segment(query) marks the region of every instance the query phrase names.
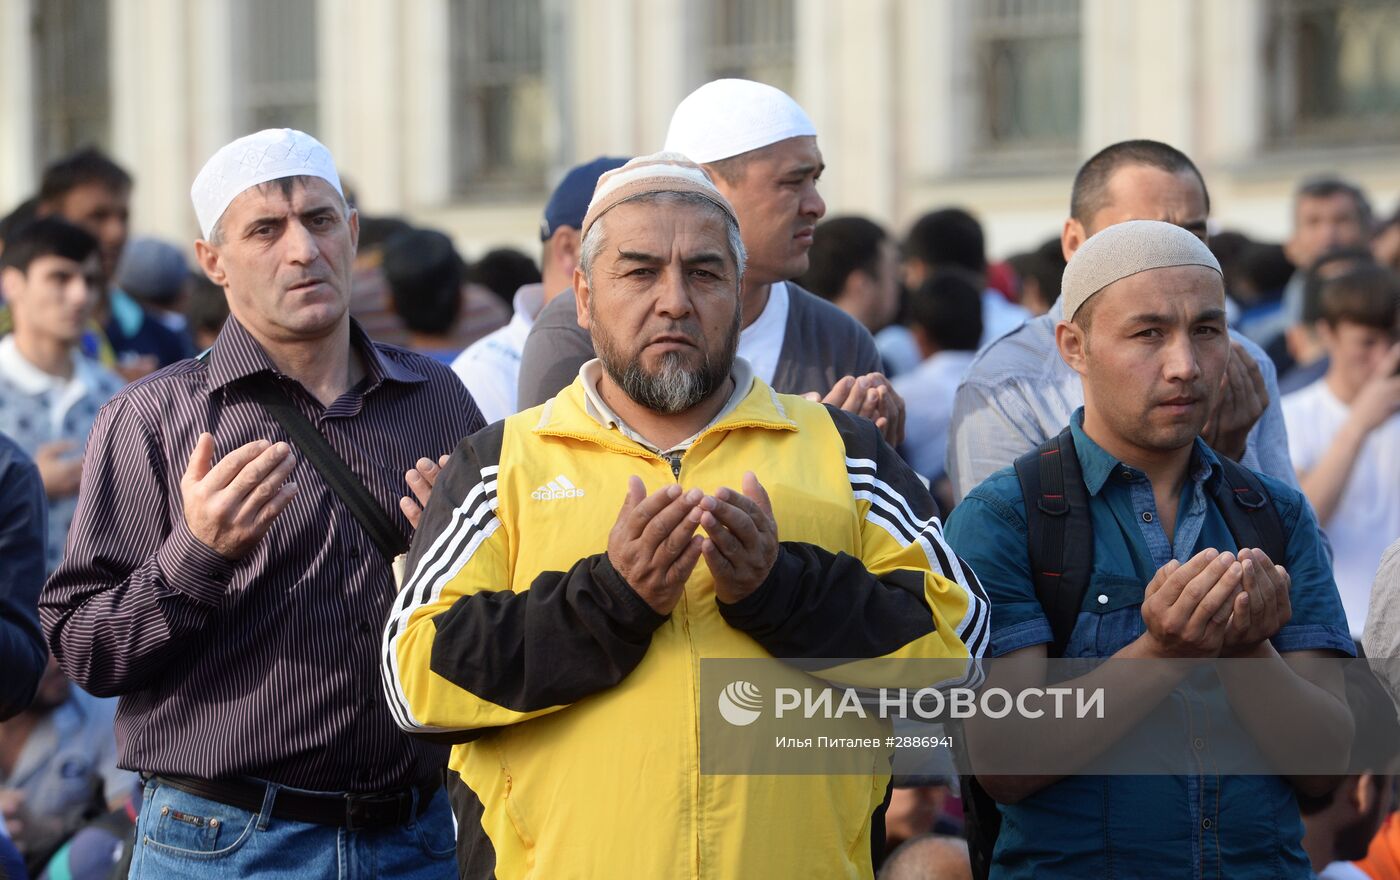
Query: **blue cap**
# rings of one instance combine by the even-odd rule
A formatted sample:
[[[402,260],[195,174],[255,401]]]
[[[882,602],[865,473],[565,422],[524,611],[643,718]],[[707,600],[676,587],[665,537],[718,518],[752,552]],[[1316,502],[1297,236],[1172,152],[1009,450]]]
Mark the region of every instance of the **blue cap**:
[[[172,303],[178,296],[190,273],[184,252],[174,245],[154,238],[136,238],[126,245],[115,279],[117,286],[137,299],[161,305]]]
[[[561,227],[581,228],[598,180],[604,173],[621,167],[629,160],[624,157],[599,157],[585,164],[575,166],[566,173],[553,192],[545,208],[540,229],[542,242],[547,240]]]

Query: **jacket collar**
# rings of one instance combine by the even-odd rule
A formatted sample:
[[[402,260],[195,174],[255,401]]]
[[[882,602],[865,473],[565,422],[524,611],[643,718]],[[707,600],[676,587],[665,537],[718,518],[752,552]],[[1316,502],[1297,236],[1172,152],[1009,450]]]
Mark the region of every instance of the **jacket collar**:
[[[615,451],[641,456],[651,456],[655,454],[640,443],[624,435],[611,420],[600,421],[592,412],[582,376],[544,405],[533,431],[540,436],[566,437],[591,442]],[[788,415],[779,395],[759,378],[753,377],[747,394],[715,423],[702,430],[695,439],[714,432],[749,429],[796,431],[798,426]]]

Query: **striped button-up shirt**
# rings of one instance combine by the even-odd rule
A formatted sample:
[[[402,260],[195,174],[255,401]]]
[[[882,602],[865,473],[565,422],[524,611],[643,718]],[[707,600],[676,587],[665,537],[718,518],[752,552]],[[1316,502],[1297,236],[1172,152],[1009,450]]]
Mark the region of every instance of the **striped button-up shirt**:
[[[299,490],[254,549],[236,562],[222,557],[193,537],[184,518],[180,481],[201,431],[214,435],[216,459],[254,440],[288,441],[285,431],[250,394],[243,379],[277,370],[247,330],[231,317],[207,356],[178,363],[124,389],[100,411],[89,439],[78,504],[64,561],[45,587],[39,610],[50,644],[69,676],[94,695],[121,695],[116,724],[120,765],[128,769],[205,778],[250,777],[318,791],[370,791],[398,787],[427,779],[446,763],[447,748],[410,740],[393,724],[379,682],[378,638],[395,592],[388,560],[303,454],[291,474]],[[448,368],[418,354],[372,342],[353,321],[350,340],[365,367],[366,377],[326,408],[293,379],[281,377],[282,386],[408,537],[410,527],[398,509],[406,472],[421,456],[435,459],[483,424],[466,388]]]

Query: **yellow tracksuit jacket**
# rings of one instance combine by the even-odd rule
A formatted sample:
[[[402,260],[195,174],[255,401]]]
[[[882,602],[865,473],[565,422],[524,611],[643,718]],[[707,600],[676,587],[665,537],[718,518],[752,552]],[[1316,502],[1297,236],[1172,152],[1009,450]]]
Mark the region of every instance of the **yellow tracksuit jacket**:
[[[871,818],[887,791],[888,766],[868,775],[702,775],[699,767],[697,677],[701,658],[979,658],[987,640],[989,611],[980,584],[944,543],[933,504],[923,487],[867,420],[773,390],[757,379],[738,407],[697,437],[678,466],[592,418],[580,380],[549,402],[484,429],[461,443],[438,482],[412,546],[407,579],[383,635],[386,698],[404,730],[454,740],[448,781],[459,823],[459,863],[464,877],[537,878],[802,878],[871,876]],[[674,481],[712,493],[722,485],[737,488],[745,471],[754,471],[770,495],[781,545],[778,561],[764,586],[740,603],[720,607],[703,557],[672,614],[659,616],[633,592],[608,562],[605,546],[633,473],[643,478],[649,494]]]

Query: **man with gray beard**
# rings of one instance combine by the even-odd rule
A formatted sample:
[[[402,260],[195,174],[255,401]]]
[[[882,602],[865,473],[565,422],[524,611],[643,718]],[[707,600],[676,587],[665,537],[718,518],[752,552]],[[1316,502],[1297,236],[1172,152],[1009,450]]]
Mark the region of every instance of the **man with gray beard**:
[[[437,481],[410,552],[409,572],[384,631],[382,666],[389,706],[403,730],[454,742],[447,781],[458,820],[458,866],[462,877],[662,877],[871,876],[889,767],[883,755],[855,773],[753,776],[698,772],[701,689],[700,658],[947,658],[961,675],[972,676],[986,638],[987,606],[975,576],[946,548],[929,494],[868,418],[771,389],[737,353],[746,255],[734,209],[701,168],[676,153],[635,159],[600,178],[582,227],[581,261],[574,275],[578,318],[597,351],[569,386],[547,402],[478,431],[459,445]]]

